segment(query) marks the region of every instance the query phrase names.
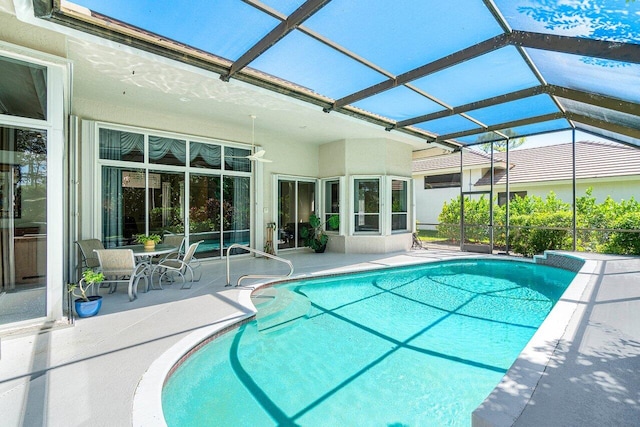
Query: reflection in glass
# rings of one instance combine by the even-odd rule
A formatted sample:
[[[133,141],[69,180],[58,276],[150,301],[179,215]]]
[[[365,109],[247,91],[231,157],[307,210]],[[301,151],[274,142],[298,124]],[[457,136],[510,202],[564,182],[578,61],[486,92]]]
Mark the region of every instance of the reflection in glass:
[[[134,243],[135,235],[146,232],[145,197],[145,170],[103,166],[102,171],[102,240],[105,248],[121,246]]]
[[[45,316],[46,312],[47,220],[46,210],[47,178],[47,133],[42,130],[0,127],[0,288],[3,304],[0,314],[0,325]]]
[[[301,227],[308,227],[309,225],[310,215],[315,212],[315,183],[311,182],[298,182],[298,193],[297,197],[298,203],[298,217],[296,222],[298,223],[298,247],[304,246],[303,239],[299,232]]]
[[[235,243],[246,245],[250,243],[250,177],[239,177],[227,176],[223,178],[223,246],[226,248]],[[236,248],[232,250],[232,254],[237,254],[246,252],[245,250]]]
[[[101,128],[99,131],[99,155],[101,159],[129,161],[136,162],[143,162],[144,158],[144,139],[143,135],[134,133],[117,130]]]
[[[186,160],[186,145],[185,141],[181,140],[150,135],[149,138],[149,163],[180,166],[185,166]]]
[[[408,198],[407,189],[407,181],[399,180],[392,180],[392,211],[391,215],[392,225],[392,231],[401,230],[408,230],[407,218],[408,216],[407,207],[407,202]]]
[[[190,166],[194,167],[210,169],[221,169],[221,146],[196,142],[190,142]]]
[[[354,179],[354,186],[355,191],[354,198],[354,210],[355,214],[354,223],[356,232],[380,232],[379,221],[379,181],[376,177],[375,179]]]
[[[0,114],[45,120],[47,119],[47,88],[46,79],[47,71],[46,67],[29,63],[14,59],[0,56],[0,98]]]
[[[295,181],[279,181],[278,186],[279,190],[278,199],[278,248],[283,249],[295,247],[296,224],[295,219]]]
[[[221,211],[220,194],[220,176],[214,176],[190,174],[189,217],[190,243],[203,240],[203,241],[198,247],[197,253],[204,257],[215,257],[220,256],[220,245],[221,241],[220,228]]]
[[[184,173],[177,173],[150,171],[148,176],[149,200],[149,233],[161,235],[167,233],[176,234],[180,234],[184,232],[184,183]]]
[[[225,169],[234,171],[251,172],[251,162],[245,157],[250,155],[252,151],[245,149],[225,147]]]
[[[300,247],[304,246],[299,232],[301,227],[309,226],[309,219],[311,214],[315,213],[315,182],[293,181],[281,180],[279,183],[279,200],[278,205],[279,209],[278,218],[278,248],[282,249]]]
[[[326,231],[338,231],[340,226],[332,228],[330,224],[327,222],[330,217],[334,215],[339,215],[340,210],[339,201],[340,195],[339,180],[333,180],[325,182],[325,193],[324,198],[325,202],[324,211],[325,213],[324,220],[326,224]]]

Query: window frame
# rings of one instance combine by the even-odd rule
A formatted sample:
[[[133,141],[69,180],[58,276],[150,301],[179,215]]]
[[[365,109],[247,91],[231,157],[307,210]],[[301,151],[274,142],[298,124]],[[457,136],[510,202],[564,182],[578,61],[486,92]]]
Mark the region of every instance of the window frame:
[[[254,189],[255,183],[253,171],[239,171],[226,168],[224,148],[242,149],[247,150],[247,145],[219,139],[211,139],[190,135],[100,121],[85,121],[83,125],[88,127],[83,129],[90,135],[92,149],[83,154],[83,159],[91,159],[90,166],[93,170],[90,173],[93,181],[94,195],[90,208],[83,209],[83,215],[90,215],[93,221],[91,234],[101,236],[103,231],[101,202],[102,188],[101,174],[104,166],[138,169],[142,169],[145,174],[145,219],[144,233],[149,233],[149,193],[149,175],[153,173],[182,173],[184,177],[184,206],[183,219],[185,231],[185,236],[189,237],[189,215],[190,203],[189,199],[191,174],[217,176],[222,182],[225,177],[246,177],[250,179],[250,198],[249,207],[250,211],[249,228],[251,239],[250,245],[253,245],[255,217],[254,198]],[[143,162],[104,159],[100,158],[100,129],[109,129],[140,134],[144,136]],[[186,166],[154,163],[149,157],[149,135],[185,141],[186,157]],[[190,150],[192,142],[221,147],[221,168],[205,168],[191,165],[190,156]],[[220,257],[226,255],[222,250]],[[251,163],[250,168],[256,167]]]
[[[387,234],[398,234],[412,231],[412,209],[411,205],[412,197],[412,179],[407,177],[395,176],[388,176],[387,179],[388,197],[387,195],[389,209],[388,216],[389,220],[387,221],[389,229],[387,230]],[[405,201],[406,210],[401,212],[393,212],[393,181],[400,181],[406,184],[405,193],[406,200]],[[406,227],[402,229],[393,230],[393,216],[402,214],[406,215]]]
[[[349,213],[351,218],[350,224],[350,235],[383,235],[385,231],[386,217],[384,209],[385,205],[385,181],[381,175],[352,175],[350,181],[350,192],[351,196]],[[356,230],[356,216],[360,212],[356,212],[355,197],[357,190],[356,181],[373,181],[378,180],[378,213],[362,213],[366,216],[372,216],[377,215],[378,219],[378,229],[370,231],[362,231]]]
[[[345,208],[344,210],[346,193],[345,188],[345,177],[343,176],[324,178],[320,180],[320,188],[321,186],[320,196],[321,218],[324,224],[327,220],[330,214],[337,214],[340,219],[339,227],[338,230],[327,230],[325,223],[322,228],[329,234],[342,235],[344,234],[344,225]],[[326,208],[326,204],[328,196],[326,192],[326,185],[329,183],[338,183],[338,213],[327,212]]]

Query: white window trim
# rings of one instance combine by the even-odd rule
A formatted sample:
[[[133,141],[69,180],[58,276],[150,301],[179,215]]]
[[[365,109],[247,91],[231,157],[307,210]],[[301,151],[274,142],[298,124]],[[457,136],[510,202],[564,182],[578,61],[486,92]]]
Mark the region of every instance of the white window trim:
[[[321,208],[321,218],[326,217],[325,204],[326,201],[325,186],[327,182],[331,182],[338,181],[340,191],[339,192],[339,199],[340,209],[338,214],[340,222],[339,229],[338,231],[327,231],[328,234],[333,235],[345,235],[345,216],[346,196],[345,185],[346,177],[342,176],[337,176],[320,179],[320,201],[319,205]]]
[[[383,235],[386,229],[386,219],[384,214],[386,205],[385,188],[386,187],[384,177],[380,175],[352,175],[350,178],[349,189],[350,199],[349,203],[350,227],[349,234],[357,236],[376,235]],[[379,190],[379,196],[378,194],[379,202],[378,210],[379,222],[378,231],[374,232],[355,231],[355,214],[356,210],[354,202],[355,194],[355,180],[378,180]]]
[[[45,66],[47,70],[47,120],[32,119],[0,114],[0,124],[4,126],[36,128],[45,130],[47,134],[47,237],[46,250],[47,254],[46,281],[46,311],[44,316],[19,323],[32,323],[44,320],[54,320],[62,318],[63,310],[63,284],[69,281],[67,275],[71,262],[65,265],[65,254],[71,252],[67,250],[71,244],[65,238],[69,225],[66,203],[60,203],[69,195],[65,182],[65,160],[67,155],[65,134],[66,130],[65,118],[70,110],[71,64],[68,60],[19,46],[0,41],[0,55],[29,63]],[[53,224],[62,224],[62,227],[54,227]]]
[[[275,253],[278,254],[277,235],[278,228],[279,182],[282,180],[287,181],[315,183],[316,189],[314,203],[316,209],[314,210],[316,215],[321,202],[321,197],[319,193],[322,192],[320,179],[306,176],[301,176],[282,174],[272,174],[272,213],[270,217],[272,222],[276,224],[276,229],[273,237],[274,239],[273,245]],[[298,249],[301,247],[296,247],[292,248],[286,248],[280,250],[287,251]],[[295,216],[298,217],[298,208],[296,203],[295,212]],[[297,184],[296,186],[296,199],[297,197]]]
[[[248,149],[246,144],[221,139],[205,138],[181,133],[177,133],[148,128],[124,125],[101,121],[93,121],[85,120],[82,127],[83,141],[89,142],[83,145],[82,157],[83,161],[83,190],[85,194],[89,189],[93,189],[93,200],[82,205],[83,226],[82,231],[82,236],[100,236],[102,232],[101,199],[102,192],[101,171],[102,166],[126,167],[165,172],[180,172],[190,176],[190,174],[250,177],[250,183],[250,246],[254,247],[256,242],[262,236],[263,232],[258,230],[257,224],[261,224],[257,217],[257,212],[262,210],[262,206],[256,206],[256,197],[255,193],[256,183],[255,175],[261,174],[261,165],[258,161],[252,165],[253,172],[234,171],[221,169],[211,169],[150,163],[148,157],[148,135],[178,139],[186,141],[186,155],[189,156],[189,143],[194,142],[214,144],[222,147],[222,162],[224,163],[224,147]],[[101,128],[144,134],[144,162],[133,162],[103,159],[99,159],[99,132]],[[188,206],[189,180],[185,178],[185,206]],[[148,196],[145,196],[145,204],[148,203]],[[185,223],[189,222],[186,217]]]
[[[385,230],[387,235],[394,234],[399,234],[411,232],[413,228],[413,220],[412,197],[413,191],[412,189],[413,179],[408,177],[394,176],[387,176],[386,182],[387,192],[389,210],[386,214],[388,217],[387,225],[388,229]],[[400,230],[392,230],[392,218],[393,214],[392,209],[393,208],[392,201],[392,182],[395,181],[403,181],[407,183],[406,194],[407,199],[406,204],[407,209],[406,213],[407,217],[407,228]]]

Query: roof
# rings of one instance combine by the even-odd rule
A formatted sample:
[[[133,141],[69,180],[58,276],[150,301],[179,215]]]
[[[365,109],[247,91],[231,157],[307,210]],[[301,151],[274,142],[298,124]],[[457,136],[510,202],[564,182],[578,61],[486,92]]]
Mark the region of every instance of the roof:
[[[455,169],[460,170],[460,153],[452,153],[448,154],[416,160],[412,161],[412,171],[414,174],[423,172],[427,174],[437,171],[442,174],[445,170]],[[464,151],[464,163],[465,167],[475,166],[479,167],[483,165],[490,168],[491,162],[491,158],[488,154],[476,151]]]
[[[572,143],[553,145],[528,149],[514,150],[509,153],[509,161],[512,166],[509,172],[509,184],[566,180],[572,180],[573,163]],[[592,142],[576,142],[576,179],[591,179],[609,177],[640,176],[640,150],[615,144],[608,144]],[[496,170],[494,174],[494,184],[506,184],[506,170]],[[491,184],[490,170],[481,179],[476,182],[475,186],[487,186]],[[496,158],[504,158],[505,153],[499,153]]]
[[[384,0],[250,0],[190,1],[187,8],[178,1],[165,2],[112,0],[75,0],[76,6],[60,0],[33,0],[36,16],[217,73],[223,81],[236,79],[308,102],[331,114],[342,113],[382,127],[455,148],[493,140],[564,130],[573,128],[640,148],[640,1],[602,0],[587,2],[566,2],[543,0],[459,0],[407,0],[400,3]]]
[[[509,179],[510,183],[548,181],[572,179],[572,143],[559,144],[532,148],[511,150],[509,154]],[[640,151],[634,148],[618,144],[611,144],[599,142],[582,141],[576,143],[576,178],[580,179],[640,175]],[[452,153],[413,161],[413,174],[437,175],[445,173],[453,169],[460,170],[460,153]],[[464,154],[464,168],[490,168],[490,154],[468,149]],[[506,180],[506,172],[504,168],[506,157],[505,152],[495,152],[493,161],[497,164],[494,176],[494,184],[504,184]],[[474,185],[490,185],[490,171],[489,171]]]

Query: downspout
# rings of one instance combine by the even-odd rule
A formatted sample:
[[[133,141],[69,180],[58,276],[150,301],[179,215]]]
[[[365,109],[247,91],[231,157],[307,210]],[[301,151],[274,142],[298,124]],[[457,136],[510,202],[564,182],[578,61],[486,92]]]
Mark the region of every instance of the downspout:
[[[577,251],[577,218],[576,195],[576,132],[574,127],[572,130],[572,191],[573,195],[572,198],[573,202],[572,213],[572,224],[573,246],[573,251]]]

